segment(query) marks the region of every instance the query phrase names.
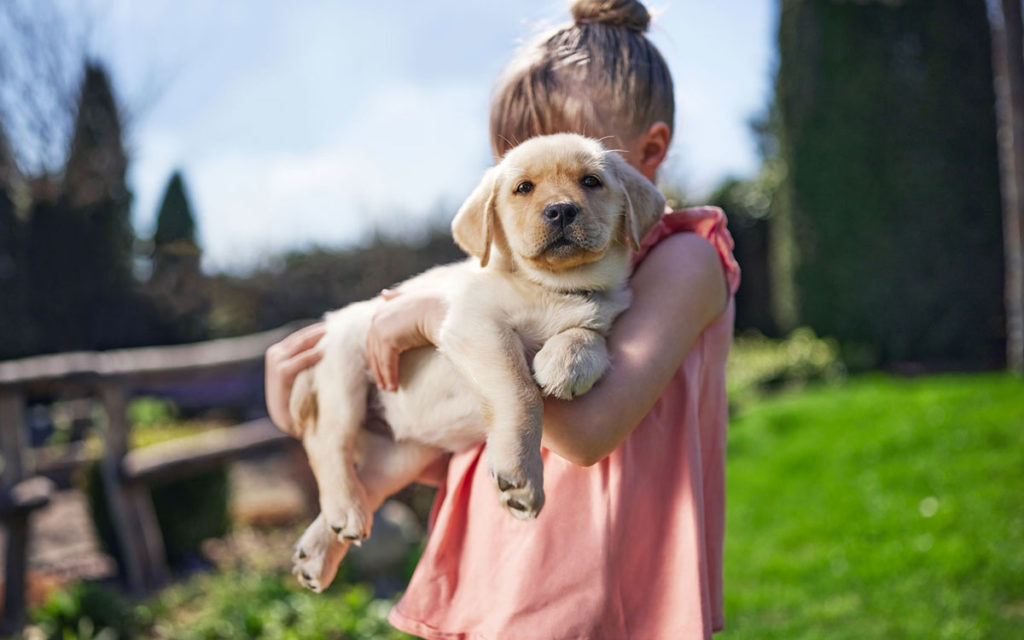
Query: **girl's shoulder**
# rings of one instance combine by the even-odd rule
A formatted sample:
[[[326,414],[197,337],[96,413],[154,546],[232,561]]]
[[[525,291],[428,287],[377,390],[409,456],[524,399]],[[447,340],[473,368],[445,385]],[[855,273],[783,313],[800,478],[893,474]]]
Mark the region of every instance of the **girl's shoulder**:
[[[632,259],[634,268],[646,258],[654,247],[670,236],[680,233],[693,233],[706,239],[718,253],[727,281],[730,294],[735,292],[740,282],[740,268],[733,254],[734,242],[727,226],[727,216],[721,208],[712,206],[702,206],[672,211],[667,211],[655,227],[645,236],[638,251],[634,253]]]

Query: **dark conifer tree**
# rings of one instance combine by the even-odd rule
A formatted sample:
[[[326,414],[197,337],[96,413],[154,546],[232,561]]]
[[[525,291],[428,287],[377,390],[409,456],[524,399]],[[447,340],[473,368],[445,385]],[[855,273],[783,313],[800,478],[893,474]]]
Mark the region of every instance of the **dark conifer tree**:
[[[154,244],[156,248],[181,241],[196,246],[195,229],[195,220],[186,190],[183,177],[181,171],[175,171],[167,184],[157,217],[156,231],[154,235]]]
[[[20,176],[2,126],[0,124],[0,328],[0,360],[27,355],[33,352],[31,324],[28,314],[26,295],[24,242],[25,228],[16,211],[15,194],[20,182]]]
[[[1003,265],[990,36],[985,0],[903,0],[847,2],[828,0],[782,0],[776,97],[782,124],[781,150],[787,167],[784,194],[796,235],[799,262],[795,272],[801,319],[822,334],[839,337],[846,346],[868,346],[882,362],[912,361],[951,364],[998,364],[1003,357]]]
[[[207,338],[206,315],[209,306],[205,283],[200,266],[201,253],[196,240],[196,224],[182,173],[176,170],[168,182],[157,216],[156,230],[153,239],[153,269],[148,288],[151,297],[169,328],[163,340],[170,342],[187,342]]]
[[[130,346],[146,342],[147,324],[140,319],[139,297],[134,293],[132,273],[132,246],[134,238],[130,221],[130,194],[126,185],[127,154],[124,149],[119,112],[107,73],[99,64],[86,63],[70,149],[61,187],[55,198],[36,195],[31,216],[28,251],[31,309],[41,351],[56,351]]]

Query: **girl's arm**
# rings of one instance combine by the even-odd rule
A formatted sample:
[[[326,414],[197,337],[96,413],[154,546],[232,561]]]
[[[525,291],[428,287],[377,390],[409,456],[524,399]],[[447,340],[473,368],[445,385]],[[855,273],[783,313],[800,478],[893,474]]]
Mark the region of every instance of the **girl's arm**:
[[[632,306],[617,319],[607,340],[613,366],[590,392],[571,401],[544,398],[543,444],[564,458],[581,466],[590,466],[611,453],[649,411],[683,361],[700,331],[723,311],[727,299],[725,279],[717,252],[704,238],[693,234],[676,234],[660,242],[635,271],[630,284],[633,294]],[[435,342],[445,311],[444,302],[423,293],[396,296],[377,313],[367,339],[368,362],[382,389],[393,389],[397,384],[399,354],[406,349]]]
[[[630,308],[617,319],[608,337],[608,345],[612,366],[590,392],[570,401],[546,398],[544,402],[543,444],[576,465],[589,466],[609,455],[629,434],[653,406],[682,363],[697,337],[710,322],[723,312],[727,301],[727,289],[719,255],[703,237],[687,233],[673,235],[658,244],[636,270],[630,283],[634,298]]]

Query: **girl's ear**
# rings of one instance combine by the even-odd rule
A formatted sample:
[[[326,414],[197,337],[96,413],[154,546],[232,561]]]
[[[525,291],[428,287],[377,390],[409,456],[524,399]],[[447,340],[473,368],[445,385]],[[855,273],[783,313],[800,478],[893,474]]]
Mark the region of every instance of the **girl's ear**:
[[[457,245],[467,253],[480,259],[481,267],[486,266],[489,260],[491,246],[493,239],[495,222],[498,175],[498,167],[492,167],[486,171],[481,181],[460,208],[452,222],[452,235]]]
[[[639,250],[641,241],[663,216],[666,199],[651,181],[630,165],[616,152],[608,152],[612,167],[624,189],[625,209],[624,214],[625,222],[624,227],[625,239],[635,251]]]
[[[630,151],[629,157],[635,161],[631,164],[653,182],[658,169],[665,160],[672,135],[671,130],[666,123],[658,121],[651,125],[645,133],[640,136]]]

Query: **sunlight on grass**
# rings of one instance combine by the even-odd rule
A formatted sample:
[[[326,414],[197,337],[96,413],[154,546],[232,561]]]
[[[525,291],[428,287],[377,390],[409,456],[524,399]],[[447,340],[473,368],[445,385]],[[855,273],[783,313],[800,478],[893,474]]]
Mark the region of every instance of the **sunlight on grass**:
[[[732,421],[729,443],[729,496],[725,575],[727,631],[721,638],[1012,638],[1024,625],[1024,461],[1024,381],[1004,375],[931,377],[911,380],[874,376],[856,379],[843,385],[788,394],[753,405]]]

